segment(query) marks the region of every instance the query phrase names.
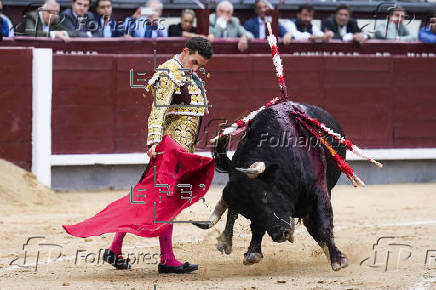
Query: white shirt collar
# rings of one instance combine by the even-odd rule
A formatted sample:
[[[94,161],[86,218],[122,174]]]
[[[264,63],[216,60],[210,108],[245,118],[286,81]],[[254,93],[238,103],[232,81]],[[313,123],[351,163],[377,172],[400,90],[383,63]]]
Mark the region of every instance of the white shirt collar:
[[[347,26],[342,26],[344,27],[339,27],[339,29],[338,29],[341,36],[344,36],[347,32]]]
[[[46,24],[43,18],[42,13],[41,11],[38,12],[39,16],[39,17],[41,21],[44,26],[47,26],[49,24]]]

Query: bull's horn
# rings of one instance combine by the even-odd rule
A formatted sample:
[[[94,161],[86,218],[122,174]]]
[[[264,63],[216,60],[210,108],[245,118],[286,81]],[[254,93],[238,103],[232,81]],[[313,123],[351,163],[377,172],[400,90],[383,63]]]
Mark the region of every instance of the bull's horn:
[[[248,168],[237,168],[235,169],[246,174],[250,178],[255,178],[260,174],[264,172],[266,168],[266,166],[264,162],[255,162]]]

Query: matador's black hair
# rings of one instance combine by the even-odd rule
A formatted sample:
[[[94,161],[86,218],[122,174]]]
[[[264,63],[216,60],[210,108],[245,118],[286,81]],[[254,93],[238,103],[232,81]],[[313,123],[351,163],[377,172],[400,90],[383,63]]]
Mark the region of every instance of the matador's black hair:
[[[194,53],[197,52],[204,57],[204,58],[209,59],[212,57],[213,53],[212,47],[208,40],[202,37],[192,37],[191,39],[186,42],[185,47],[189,49],[190,53]]]

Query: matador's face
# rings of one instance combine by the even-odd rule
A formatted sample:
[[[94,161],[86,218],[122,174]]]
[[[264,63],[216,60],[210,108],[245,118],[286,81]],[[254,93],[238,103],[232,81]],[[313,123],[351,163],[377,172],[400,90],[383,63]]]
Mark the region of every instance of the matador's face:
[[[199,68],[204,66],[207,64],[208,60],[197,52],[190,54],[188,48],[184,48],[181,54],[180,55],[180,60],[183,68],[188,68],[192,69],[193,72],[197,72]]]

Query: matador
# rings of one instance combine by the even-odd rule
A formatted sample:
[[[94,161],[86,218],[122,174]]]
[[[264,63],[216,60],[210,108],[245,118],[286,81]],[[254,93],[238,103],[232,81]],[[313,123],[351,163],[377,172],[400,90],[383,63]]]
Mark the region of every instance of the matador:
[[[172,247],[172,241],[173,223],[159,224],[155,223],[152,216],[153,208],[153,198],[157,195],[153,185],[153,170],[150,170],[150,164],[159,172],[158,178],[174,185],[181,181],[189,181],[198,185],[204,186],[204,192],[200,193],[198,187],[192,192],[192,199],[196,202],[207,191],[213,178],[214,162],[212,158],[201,156],[194,154],[194,147],[197,140],[202,118],[208,111],[208,103],[203,82],[196,73],[200,69],[207,64],[213,53],[210,43],[204,37],[192,37],[185,45],[182,51],[159,66],[148,83],[147,89],[153,97],[152,109],[148,120],[147,153],[151,161],[135,188],[135,193],[141,186],[152,192],[143,200],[148,202],[141,207],[132,205],[128,195],[112,203],[93,217],[75,225],[63,227],[69,234],[80,237],[85,237],[105,233],[116,232],[111,245],[103,254],[103,260],[111,264],[118,269],[131,269],[129,258],[123,258],[122,249],[123,240],[127,232],[146,237],[159,236],[160,248],[160,262],[158,266],[159,273],[189,273],[198,269],[198,265],[187,262],[183,263],[176,259]],[[166,203],[161,203],[158,215],[172,220],[185,208],[191,205],[174,197],[166,197]]]
[[[163,136],[167,135],[184,147],[186,151],[193,153],[195,144],[198,138],[202,118],[208,110],[208,105],[203,82],[196,73],[201,67],[206,65],[213,53],[211,46],[207,40],[201,37],[194,37],[187,42],[182,52],[160,65],[153,76],[148,82],[147,88],[153,96],[153,105],[148,121],[148,128],[147,145],[149,149],[147,154],[152,158],[158,154],[155,150],[157,144],[161,141]],[[161,253],[161,260],[158,266],[159,273],[188,273],[198,269],[198,265],[188,263],[182,263],[175,258],[172,247],[172,238],[173,224],[170,224],[167,228],[159,237]],[[120,232],[115,234],[114,240],[109,250],[115,254],[120,254],[123,239],[126,233]]]

